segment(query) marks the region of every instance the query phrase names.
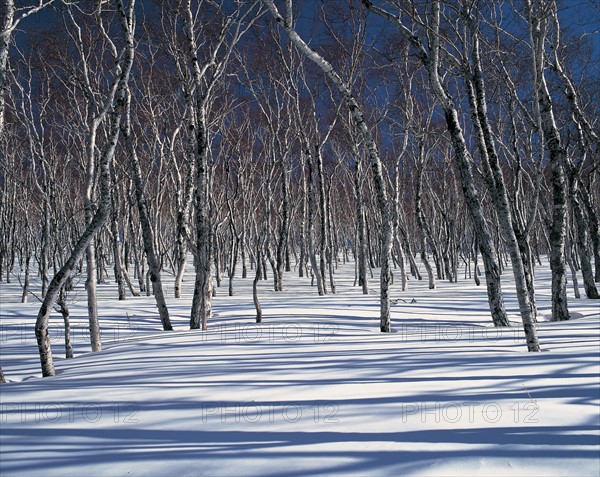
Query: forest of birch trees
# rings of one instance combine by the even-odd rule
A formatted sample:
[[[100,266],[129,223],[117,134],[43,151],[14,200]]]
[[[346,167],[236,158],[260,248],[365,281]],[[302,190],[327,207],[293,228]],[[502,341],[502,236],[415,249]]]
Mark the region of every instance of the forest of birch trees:
[[[439,281],[472,282],[487,289],[490,323],[509,327],[503,292],[516,294],[527,350],[540,351],[536,328],[536,267],[549,262],[551,276],[552,320],[569,320],[568,286],[574,299],[599,299],[600,263],[600,77],[599,50],[581,28],[572,24],[571,1],[549,0],[48,0],[32,1],[0,0],[0,281],[20,283],[23,301],[39,301],[35,332],[43,376],[56,374],[48,331],[50,318],[64,320],[66,354],[69,358],[69,294],[75,283],[85,283],[92,351],[102,350],[97,284],[115,282],[119,301],[145,294],[156,298],[156,326],[172,331],[166,297],[181,298],[185,266],[193,265],[195,279],[189,314],[190,329],[210,330],[211,306],[214,294],[236,295],[236,280],[252,280],[257,323],[269,316],[260,306],[261,289],[282,290],[291,274],[311,282],[315,295],[336,294],[336,271],[340,264],[353,263],[357,291],[380,296],[380,331],[391,332],[392,284],[397,297],[408,291],[412,280],[424,280],[432,290]],[[511,273],[511,290],[502,290],[501,275]],[[598,14],[599,5],[590,0],[587,7]]]

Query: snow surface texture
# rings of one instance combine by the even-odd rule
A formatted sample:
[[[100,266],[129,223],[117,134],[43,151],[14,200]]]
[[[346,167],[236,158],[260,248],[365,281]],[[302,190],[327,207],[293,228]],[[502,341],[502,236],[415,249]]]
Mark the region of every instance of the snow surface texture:
[[[0,475],[5,476],[123,476],[128,475],[175,476],[448,475],[600,476],[600,310],[598,301],[570,298],[571,322],[538,324],[543,353],[527,353],[508,269],[504,276],[505,299],[514,327],[502,330],[493,328],[487,307],[485,289],[461,278],[457,285],[439,281],[437,290],[428,290],[426,281],[409,280],[409,291],[400,294],[398,277],[394,286],[393,334],[378,333],[378,296],[363,296],[352,284],[353,265],[346,265],[337,270],[338,294],[318,297],[308,281],[286,273],[284,292],[271,292],[272,281],[259,283],[265,322],[255,325],[250,280],[235,279],[237,296],[226,297],[226,283],[218,291],[208,333],[187,330],[191,296],[191,268],[188,272],[184,298],[167,300],[176,332],[162,332],[152,297],[130,298],[119,303],[114,284],[99,285],[104,351],[91,354],[86,334],[86,303],[82,282],[70,293],[75,359],[64,360],[62,317],[55,313],[50,324],[58,376],[41,379],[33,326],[39,304],[19,304],[19,283],[0,284],[0,337],[3,370],[10,383],[0,386]],[[538,307],[542,318],[550,314],[549,275],[546,265],[537,270]],[[172,288],[172,279],[165,273],[164,283]]]

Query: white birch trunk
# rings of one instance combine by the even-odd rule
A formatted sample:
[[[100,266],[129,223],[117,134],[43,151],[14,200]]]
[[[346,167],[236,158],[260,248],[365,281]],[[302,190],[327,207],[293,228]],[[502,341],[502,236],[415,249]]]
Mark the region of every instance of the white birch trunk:
[[[136,0],[131,0],[126,13],[122,0],[116,0],[124,38],[127,45],[121,58],[119,71],[116,78],[117,88],[110,114],[110,124],[107,142],[100,157],[99,166],[99,184],[100,194],[96,211],[92,220],[87,226],[74,247],[68,259],[52,279],[38,313],[35,328],[43,377],[55,375],[55,371],[48,328],[50,313],[61,289],[83,256],[90,242],[103,226],[109,215],[111,203],[111,178],[110,165],[115,152],[119,134],[121,116],[120,112],[125,103],[126,88],[133,62],[133,10]]]
[[[315,190],[314,181],[315,183],[314,173],[313,154],[309,151],[306,152],[308,177],[307,180],[308,184],[307,201],[307,205],[308,209],[307,214],[307,244],[309,259],[313,275],[315,277],[317,284],[317,291],[320,296],[324,296],[326,292],[322,276],[316,256],[316,251],[314,233],[315,210],[316,206],[315,201]]]
[[[485,219],[477,190],[475,184],[466,143],[458,117],[458,112],[442,84],[439,74],[439,30],[440,8],[439,1],[433,2],[433,10],[431,16],[431,31],[429,35],[429,51],[425,49],[421,39],[403,24],[400,18],[372,4],[371,0],[362,0],[363,5],[371,11],[393,23],[415,48],[420,59],[427,71],[430,85],[437,102],[442,108],[444,112],[448,131],[450,135],[460,173],[461,183],[467,206],[470,213],[480,246],[484,262],[488,295],[488,300],[493,321],[496,326],[509,326],[509,322],[505,311],[500,282],[500,267],[494,244]]]
[[[552,274],[552,321],[569,320],[566,286],[566,272],[565,249],[567,205],[567,187],[565,173],[566,152],[561,142],[559,131],[555,121],[552,101],[545,78],[545,55],[544,51],[549,10],[538,0],[525,0],[526,12],[528,18],[532,47],[532,54],[534,70],[534,88],[537,98],[537,113],[545,145],[549,155],[553,203],[552,214],[552,221],[549,232],[550,252],[550,263]]]
[[[121,126],[121,131],[123,135],[127,152],[132,163],[136,197],[138,205],[138,209],[142,230],[142,237],[148,263],[148,276],[156,302],[162,326],[164,331],[172,330],[169,314],[164,294],[160,272],[160,264],[155,247],[154,232],[151,225],[147,202],[145,195],[141,169],[132,136],[131,129],[131,97],[129,89],[126,89],[125,112],[125,116]],[[149,286],[146,291],[149,292]]]
[[[362,159],[358,151],[355,151],[355,162],[354,185],[356,201],[357,244],[356,247],[357,251],[358,271],[358,285],[362,288],[362,292],[365,296],[369,294],[369,288],[367,272],[368,265],[367,264],[366,235],[364,209],[364,200],[362,192],[362,182],[363,178],[362,171]]]
[[[519,308],[528,346],[529,351],[539,351],[539,342],[535,323],[534,306],[531,300],[532,296],[528,287],[521,253],[513,225],[513,221],[503,176],[495,146],[492,132],[487,113],[487,103],[479,56],[479,40],[476,30],[473,34],[473,49],[472,53],[473,67],[473,74],[471,78],[467,77],[466,80],[472,112],[473,123],[484,172],[504,235],[509,252],[512,265]]]
[[[348,87],[329,62],[308,46],[293,28],[291,21],[292,9],[292,0],[286,0],[286,11],[287,19],[281,16],[272,0],[263,0],[271,12],[277,23],[281,25],[288,34],[291,40],[301,52],[324,72],[328,76],[343,98],[352,115],[355,124],[366,144],[375,186],[377,199],[383,224],[381,247],[380,304],[380,331],[385,332],[391,332],[390,305],[389,289],[391,280],[390,257],[392,241],[392,223],[390,216],[383,170],[377,146],[365,121],[361,108]]]
[[[7,72],[8,68],[8,60],[11,36],[7,32],[12,25],[14,16],[14,0],[6,0],[2,2],[3,6],[3,11],[2,34],[0,37],[0,137],[3,137],[6,98],[5,98],[8,91],[9,84]]]

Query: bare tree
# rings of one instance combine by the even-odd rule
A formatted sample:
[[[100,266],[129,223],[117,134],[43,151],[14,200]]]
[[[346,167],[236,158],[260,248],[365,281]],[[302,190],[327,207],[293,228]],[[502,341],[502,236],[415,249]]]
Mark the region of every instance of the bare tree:
[[[276,21],[288,34],[291,40],[301,52],[305,56],[319,67],[327,76],[339,92],[350,111],[356,126],[363,137],[367,148],[376,189],[378,203],[383,225],[382,236],[380,291],[380,328],[382,332],[391,332],[390,305],[389,289],[391,281],[390,256],[392,241],[392,227],[385,181],[383,173],[383,167],[379,155],[378,147],[373,138],[370,130],[365,121],[362,110],[349,87],[334,69],[332,65],[313,49],[309,47],[306,43],[294,29],[293,17],[292,0],[286,0],[285,16],[281,15],[272,0],[262,0],[268,7]]]
[[[2,14],[3,18],[2,25],[2,30],[0,33],[0,136],[1,138],[4,130],[6,101],[5,98],[9,86],[8,71],[9,50],[13,33],[21,21],[33,14],[54,3],[54,0],[38,0],[37,4],[32,6],[22,7],[18,16],[14,0],[3,0],[2,5]]]
[[[169,314],[164,294],[160,272],[160,261],[157,255],[155,247],[155,235],[152,229],[147,202],[145,195],[144,186],[140,164],[135,146],[131,128],[131,94],[127,85],[124,109],[124,118],[120,126],[127,153],[132,162],[135,191],[142,230],[142,236],[149,269],[149,277],[162,325],[164,330],[172,330]]]
[[[224,76],[235,46],[252,25],[261,16],[260,7],[255,4],[237,3],[232,11],[228,11],[226,2],[205,2],[200,0],[193,10],[191,0],[185,0],[183,7],[183,21],[191,72],[193,88],[190,104],[194,117],[193,127],[195,138],[194,156],[196,176],[196,190],[195,194],[196,218],[195,249],[196,275],[190,322],[191,329],[201,328],[206,330],[212,307],[212,252],[213,242],[209,200],[209,108],[217,86]],[[209,43],[204,41],[200,50],[197,40],[197,30],[203,26],[197,23],[201,9],[214,9],[215,18],[205,18],[205,28],[214,24],[216,18],[222,23]]]
[[[91,241],[105,223],[110,213],[111,185],[111,178],[110,165],[115,152],[120,130],[121,111],[126,101],[126,95],[127,85],[133,62],[134,46],[134,12],[135,0],[133,0],[125,7],[122,0],[116,0],[116,4],[124,43],[123,54],[119,56],[113,82],[115,93],[106,107],[110,110],[109,115],[109,132],[107,141],[103,148],[98,165],[99,171],[99,183],[100,195],[96,211],[91,222],[87,226],[75,245],[68,259],[52,279],[37,316],[35,328],[43,376],[54,376],[55,372],[48,329],[49,315],[61,289],[72,273]]]
[[[549,237],[550,245],[550,264],[552,272],[552,321],[568,320],[570,316],[567,305],[565,248],[567,205],[568,195],[565,169],[566,165],[566,154],[555,119],[554,108],[546,80],[546,56],[545,52],[548,29],[552,11],[557,7],[554,1],[544,2],[537,0],[525,0],[525,6],[530,35],[534,80],[534,88],[537,105],[536,112],[545,145],[548,152],[550,163],[553,205]]]
[[[459,121],[459,112],[440,76],[440,1],[432,1],[432,10],[428,17],[428,24],[426,29],[427,43],[427,49],[422,37],[405,25],[400,15],[395,15],[367,0],[361,0],[364,6],[379,16],[391,22],[415,49],[422,64],[427,72],[432,92],[436,101],[442,108],[460,172],[461,180],[466,202],[474,224],[485,267],[488,300],[493,321],[496,326],[508,326],[509,322],[505,311],[500,282],[500,272],[498,258],[475,185],[470,157],[462,128]],[[533,351],[538,349],[537,338],[532,335],[535,331],[535,327],[530,323],[525,324],[528,335],[528,345]]]

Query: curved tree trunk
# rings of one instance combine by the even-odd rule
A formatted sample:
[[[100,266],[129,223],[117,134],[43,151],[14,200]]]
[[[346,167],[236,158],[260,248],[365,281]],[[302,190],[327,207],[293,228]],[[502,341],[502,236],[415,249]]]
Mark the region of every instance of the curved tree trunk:
[[[335,70],[332,65],[314,50],[308,46],[293,28],[292,20],[291,1],[289,1],[286,13],[286,18],[282,17],[272,0],[263,0],[273,15],[277,23],[281,25],[288,34],[290,39],[306,57],[314,63],[328,76],[343,98],[352,115],[355,124],[366,144],[374,180],[377,199],[383,225],[382,229],[381,252],[380,297],[380,331],[385,332],[391,332],[390,303],[389,291],[391,280],[391,268],[390,259],[392,240],[392,223],[390,217],[388,200],[382,165],[377,146],[366,123],[361,109],[350,89]]]
[[[35,329],[43,377],[55,375],[55,371],[48,328],[50,313],[61,289],[83,256],[90,242],[101,229],[109,215],[111,204],[111,178],[110,165],[115,152],[119,134],[121,118],[121,110],[125,104],[127,84],[133,62],[134,45],[133,38],[133,11],[135,0],[131,1],[126,12],[122,0],[118,0],[117,5],[126,46],[119,64],[119,73],[116,78],[117,87],[109,117],[110,121],[108,138],[99,160],[99,176],[100,194],[95,214],[75,245],[68,259],[55,275],[51,281],[37,316]]]
[[[165,298],[160,273],[160,261],[155,250],[154,232],[151,225],[149,212],[144,190],[144,186],[141,169],[131,134],[130,93],[127,89],[126,107],[125,110],[125,120],[122,125],[121,130],[124,137],[127,152],[132,162],[136,197],[138,205],[138,209],[142,230],[142,237],[147,259],[149,279],[152,287],[152,292],[155,298],[162,326],[165,331],[173,329],[171,324],[168,310]]]
[[[598,299],[600,296],[594,282],[594,274],[589,257],[587,243],[587,228],[580,201],[578,192],[579,186],[575,171],[571,171],[569,196],[573,212],[573,216],[577,232],[576,237],[577,249],[579,256],[585,292],[588,299]]]
[[[534,89],[536,94],[537,112],[545,146],[549,154],[553,203],[552,212],[552,220],[549,232],[550,251],[549,255],[552,274],[552,321],[569,320],[566,285],[567,283],[566,272],[565,248],[567,207],[567,187],[565,170],[566,152],[561,142],[559,131],[555,121],[552,101],[545,78],[545,46],[548,17],[543,11],[543,7],[538,0],[526,0],[525,4],[530,30],[534,71]]]
[[[438,103],[442,107],[460,173],[461,183],[467,207],[469,211],[478,240],[484,263],[489,304],[493,322],[497,326],[509,326],[509,322],[505,311],[500,282],[500,266],[492,237],[489,231],[475,184],[466,143],[458,117],[458,112],[442,84],[439,74],[439,57],[440,43],[439,30],[440,6],[438,1],[433,3],[433,10],[431,18],[432,26],[429,49],[425,49],[421,39],[403,24],[400,18],[374,5],[368,0],[361,0],[365,7],[394,24],[415,48],[419,57],[427,72],[432,91]]]
[[[518,302],[529,351],[539,351],[539,344],[535,325],[534,302],[532,304],[532,293],[533,287],[528,288],[521,252],[514,229],[514,225],[502,172],[495,146],[492,132],[487,113],[487,104],[480,62],[478,33],[474,31],[472,56],[473,64],[473,72],[472,77],[467,77],[466,81],[476,139],[482,161],[484,174],[504,235],[511,260]]]

